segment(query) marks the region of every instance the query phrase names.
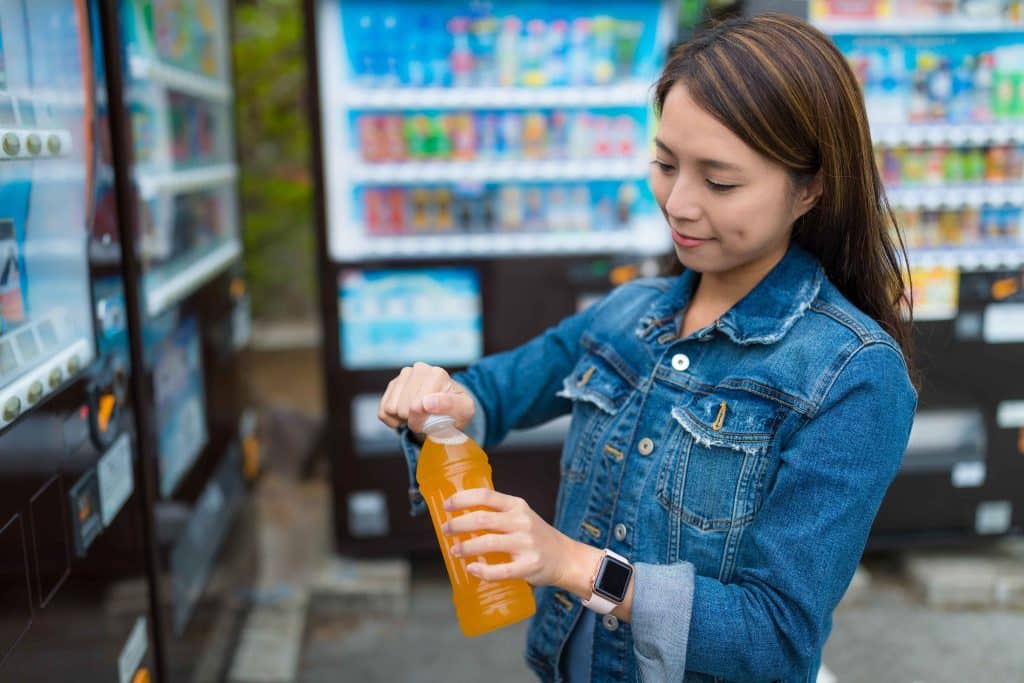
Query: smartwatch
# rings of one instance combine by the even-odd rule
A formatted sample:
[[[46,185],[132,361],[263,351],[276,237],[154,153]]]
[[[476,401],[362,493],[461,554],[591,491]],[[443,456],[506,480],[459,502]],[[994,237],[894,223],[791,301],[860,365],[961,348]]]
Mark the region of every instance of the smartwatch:
[[[582,605],[600,614],[608,614],[624,601],[633,571],[633,567],[626,558],[606,548],[593,580],[592,585],[592,593],[589,599],[582,601]]]

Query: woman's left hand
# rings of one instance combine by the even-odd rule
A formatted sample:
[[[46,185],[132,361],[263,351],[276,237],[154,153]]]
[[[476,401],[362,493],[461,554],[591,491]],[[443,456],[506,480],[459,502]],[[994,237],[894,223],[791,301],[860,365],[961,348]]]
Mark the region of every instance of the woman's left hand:
[[[480,560],[470,563],[466,569],[483,580],[523,579],[534,586],[563,584],[572,556],[572,540],[543,520],[523,499],[484,488],[460,490],[445,502],[445,510],[452,512],[481,507],[489,509],[471,511],[450,519],[441,529],[446,535],[455,536],[475,532],[486,532],[479,536],[456,542],[452,551],[457,557],[472,558],[495,552],[508,553],[511,557],[510,563],[490,564]]]

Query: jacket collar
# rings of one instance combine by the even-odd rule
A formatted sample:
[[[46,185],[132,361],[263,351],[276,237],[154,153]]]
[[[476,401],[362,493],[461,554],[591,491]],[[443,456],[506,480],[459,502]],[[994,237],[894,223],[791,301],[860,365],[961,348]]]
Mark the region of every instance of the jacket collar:
[[[780,340],[803,314],[818,294],[824,278],[823,269],[815,257],[793,241],[782,260],[746,295],[716,321],[715,326],[737,344],[771,344]],[[699,273],[686,269],[656,301],[649,312],[641,321],[637,334],[642,337],[667,324],[676,325],[678,317],[688,304],[695,290]]]

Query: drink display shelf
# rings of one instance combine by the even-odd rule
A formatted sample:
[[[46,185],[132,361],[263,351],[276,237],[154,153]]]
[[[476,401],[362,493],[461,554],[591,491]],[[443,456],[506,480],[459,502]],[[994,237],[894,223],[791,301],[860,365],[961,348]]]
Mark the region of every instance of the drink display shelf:
[[[129,59],[129,66],[132,79],[136,81],[150,81],[170,89],[201,98],[226,102],[232,98],[232,88],[227,82],[194,73],[184,69],[166,64],[154,59],[133,54]]]
[[[482,108],[585,107],[647,106],[652,92],[650,83],[625,83],[603,86],[517,88],[513,87],[441,88],[351,88],[335,94],[333,101],[336,107],[382,110]]]
[[[645,217],[636,221],[631,228],[618,230],[533,233],[513,233],[491,232],[484,234],[444,234],[365,237],[359,240],[347,240],[343,249],[334,249],[332,255],[336,261],[345,262],[370,259],[393,260],[423,259],[440,257],[451,258],[486,258],[569,254],[573,255],[624,252],[643,254],[663,254],[671,248],[667,227],[662,227],[661,218]]]
[[[81,91],[69,90],[63,90],[52,88],[10,88],[6,93],[21,103],[28,101],[37,105],[42,104],[64,109],[81,109],[85,104],[85,97]]]
[[[1007,145],[1024,143],[1024,121],[962,124],[910,124],[902,125],[884,124],[872,126],[872,137],[875,144],[884,146],[987,145]]]
[[[1012,246],[995,247],[917,248],[908,250],[911,266],[924,269],[939,268],[948,268],[969,271],[1010,269],[1024,266],[1024,245],[1010,245]]]
[[[1024,32],[1024,24],[1016,23],[1000,17],[904,17],[886,18],[850,19],[836,18],[817,20],[812,23],[823,32],[832,35],[900,35],[989,33]]]
[[[181,170],[155,173],[137,172],[137,180],[140,194],[143,199],[150,199],[158,195],[171,195],[184,194],[230,183],[236,180],[238,176],[238,169],[235,164],[227,163]]]
[[[174,304],[183,299],[214,277],[241,254],[241,245],[236,238],[223,243],[197,259],[177,268],[175,264],[183,262],[187,257],[181,257],[177,261],[148,273],[145,277],[145,291],[146,309],[149,316],[156,316]]]
[[[1024,206],[1024,183],[1009,183],[967,186],[963,185],[943,185],[932,187],[903,187],[889,188],[887,192],[890,202],[894,207],[912,209],[939,209],[980,208],[984,206],[1003,206],[1007,205]]]
[[[438,182],[470,182],[600,180],[645,177],[647,170],[647,158],[559,160],[495,160],[388,163],[371,163],[355,162],[351,167],[350,178],[354,183],[373,184],[414,184]]]

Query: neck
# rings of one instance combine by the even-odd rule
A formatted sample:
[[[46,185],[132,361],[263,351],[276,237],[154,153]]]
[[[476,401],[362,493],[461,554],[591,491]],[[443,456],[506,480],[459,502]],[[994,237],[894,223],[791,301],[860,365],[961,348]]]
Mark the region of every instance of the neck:
[[[705,308],[718,309],[723,313],[727,311],[757,286],[784,257],[786,250],[777,250],[759,259],[724,272],[702,274],[691,302]]]
[[[745,296],[756,287],[784,256],[786,252],[784,247],[781,251],[775,250],[769,255],[725,272],[715,273],[702,273],[695,291],[683,316],[680,335],[684,337],[715,322]]]

